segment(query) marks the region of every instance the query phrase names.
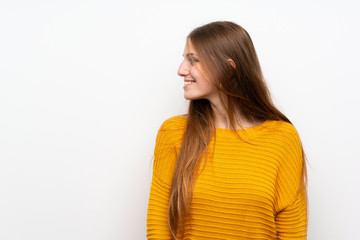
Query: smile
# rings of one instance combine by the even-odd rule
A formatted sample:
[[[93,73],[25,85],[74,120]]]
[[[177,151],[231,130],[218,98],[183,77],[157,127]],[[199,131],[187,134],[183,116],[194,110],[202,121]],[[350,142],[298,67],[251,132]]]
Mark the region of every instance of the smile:
[[[195,80],[184,80],[184,87],[186,85],[190,85],[196,82]]]

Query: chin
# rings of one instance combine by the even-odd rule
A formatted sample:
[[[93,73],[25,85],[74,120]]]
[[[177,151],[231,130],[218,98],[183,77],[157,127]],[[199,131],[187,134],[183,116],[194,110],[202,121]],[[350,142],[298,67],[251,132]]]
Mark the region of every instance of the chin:
[[[184,98],[187,100],[195,100],[200,98],[197,98],[197,97],[185,94],[184,93]]]
[[[190,96],[184,95],[185,100],[193,100],[206,99],[204,97],[194,96]]]

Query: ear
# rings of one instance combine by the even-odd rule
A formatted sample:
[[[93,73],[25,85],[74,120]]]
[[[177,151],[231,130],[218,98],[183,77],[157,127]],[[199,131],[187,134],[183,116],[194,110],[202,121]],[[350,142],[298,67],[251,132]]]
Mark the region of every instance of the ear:
[[[228,60],[227,58],[227,62],[229,62],[234,69],[236,69],[236,65],[234,61],[233,60],[229,58]]]

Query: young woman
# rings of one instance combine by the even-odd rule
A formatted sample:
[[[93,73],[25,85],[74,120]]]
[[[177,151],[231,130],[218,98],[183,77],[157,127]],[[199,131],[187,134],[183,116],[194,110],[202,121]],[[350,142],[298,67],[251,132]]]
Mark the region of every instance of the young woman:
[[[298,133],[288,118],[277,109],[273,104],[262,74],[260,66],[251,38],[243,28],[233,22],[213,22],[197,28],[188,35],[182,62],[177,73],[184,79],[184,97],[190,101],[188,115],[172,117],[164,122],[158,132],[154,154],[153,173],[147,216],[147,239],[307,239],[306,167],[305,156]]]

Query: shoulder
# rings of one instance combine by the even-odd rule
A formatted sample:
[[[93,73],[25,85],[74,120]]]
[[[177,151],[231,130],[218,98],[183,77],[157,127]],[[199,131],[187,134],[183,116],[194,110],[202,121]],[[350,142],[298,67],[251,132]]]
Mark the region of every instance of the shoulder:
[[[174,116],[165,120],[162,124],[159,130],[160,131],[181,131],[185,130],[187,120],[187,116],[185,115],[177,115],[179,116]]]
[[[299,134],[297,130],[293,124],[285,121],[273,120],[269,120],[267,125],[266,138],[270,141],[272,146],[283,154],[287,155],[291,155],[299,159],[302,154],[302,145]]]
[[[157,137],[156,141],[157,145],[177,145],[181,144],[182,137],[185,130],[187,120],[187,116],[183,115],[179,115],[181,116],[174,116],[165,120],[161,125],[158,131]]]
[[[303,158],[302,157],[302,145],[300,137],[298,132],[294,125],[291,123],[283,121],[271,121],[270,125],[272,126],[269,131],[271,142],[273,148],[279,155],[282,160],[281,163],[287,165],[292,168],[300,169],[302,165]]]
[[[153,174],[159,178],[161,182],[169,186],[171,185],[172,177],[173,170],[175,166],[179,150],[180,149],[183,135],[186,124],[187,118],[186,116],[175,116],[165,120],[160,127],[156,138],[156,142],[155,146],[154,153]]]
[[[299,133],[293,124],[285,121],[273,120],[268,120],[268,133],[274,135],[278,138],[291,144],[297,145],[300,141]]]

